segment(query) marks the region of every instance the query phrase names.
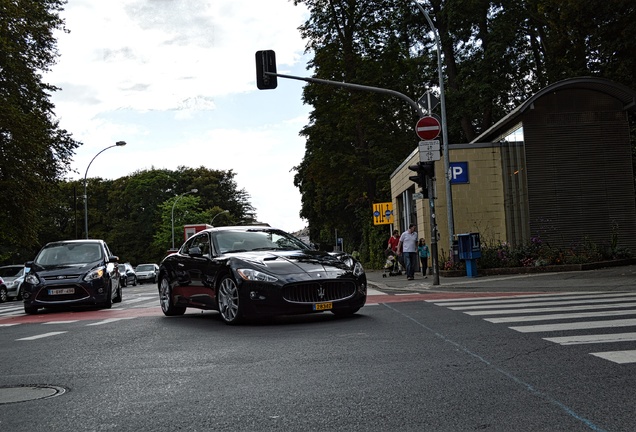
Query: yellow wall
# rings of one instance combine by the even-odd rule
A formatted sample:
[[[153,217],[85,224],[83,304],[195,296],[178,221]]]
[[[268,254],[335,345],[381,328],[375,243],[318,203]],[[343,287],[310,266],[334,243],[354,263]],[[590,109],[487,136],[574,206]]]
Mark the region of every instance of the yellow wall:
[[[507,241],[501,161],[501,154],[499,146],[457,145],[451,147],[450,162],[468,162],[469,184],[452,184],[454,224],[454,233],[479,232],[482,243]],[[436,217],[439,234],[438,250],[441,258],[443,252],[446,257],[450,251],[450,243],[446,199],[446,190],[443,160],[436,162],[435,170],[437,178],[435,208]],[[397,197],[414,184],[408,177],[416,174],[407,167],[419,161],[419,155],[416,149],[400,166],[391,179],[391,187],[396,222],[401,219],[401,209],[398,205]],[[418,233],[430,243],[431,232],[430,228],[429,199],[415,200],[418,218]]]

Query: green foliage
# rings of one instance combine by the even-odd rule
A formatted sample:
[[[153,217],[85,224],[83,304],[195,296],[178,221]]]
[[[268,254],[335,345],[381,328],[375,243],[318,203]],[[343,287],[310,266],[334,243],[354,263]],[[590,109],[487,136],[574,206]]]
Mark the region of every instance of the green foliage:
[[[553,247],[537,238],[533,238],[527,243],[515,248],[504,242],[482,242],[482,255],[477,261],[478,267],[483,269],[496,268],[531,267],[540,267],[558,265],[591,263],[631,257],[631,253],[625,249],[617,248],[610,242],[606,245],[599,245],[587,239],[572,245],[568,248],[564,249]],[[440,259],[440,270],[452,270],[460,268],[459,263],[453,263],[451,257],[442,255]]]
[[[564,78],[586,75],[605,77],[636,89],[635,56],[636,4],[631,0],[601,3],[590,0],[527,0],[512,2],[430,0],[424,3],[438,32],[442,51],[448,133],[451,144],[469,142],[541,88]],[[412,129],[417,116],[402,100],[383,95],[348,90],[328,85],[311,83],[304,88],[303,101],[313,107],[309,124],[300,132],[306,139],[306,153],[296,169],[294,184],[299,188],[302,199],[301,216],[308,220],[312,240],[327,245],[332,245],[335,231],[368,262],[375,262],[376,252],[369,225],[372,204],[391,200],[389,176],[418,145]],[[396,2],[385,0],[294,0],[308,8],[310,16],[300,30],[313,57],[309,65],[316,78],[374,86],[394,90],[417,100],[426,90],[438,87],[437,47],[429,25],[413,2]],[[531,244],[524,250],[508,250],[498,247],[486,252],[483,262],[502,260],[512,266],[536,253]],[[581,254],[544,249],[538,263],[580,259]]]
[[[37,248],[39,241],[39,232],[48,228],[45,223],[55,203],[55,197],[59,192],[57,183],[68,170],[74,151],[78,146],[67,131],[61,129],[53,116],[53,106],[48,96],[58,89],[42,81],[42,74],[50,69],[57,57],[57,42],[53,35],[56,30],[64,30],[64,23],[58,15],[65,1],[49,0],[35,0],[13,1],[1,0],[0,5],[0,199],[2,206],[0,213],[0,260],[21,260],[24,256],[15,254],[17,249]]]

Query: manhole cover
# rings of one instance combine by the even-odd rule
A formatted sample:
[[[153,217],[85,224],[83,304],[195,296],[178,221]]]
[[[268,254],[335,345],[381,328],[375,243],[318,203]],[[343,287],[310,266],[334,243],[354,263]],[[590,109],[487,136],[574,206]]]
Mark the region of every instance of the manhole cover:
[[[67,390],[63,387],[50,385],[23,385],[19,386],[14,386],[0,387],[0,405],[5,404],[50,398],[64,394]]]

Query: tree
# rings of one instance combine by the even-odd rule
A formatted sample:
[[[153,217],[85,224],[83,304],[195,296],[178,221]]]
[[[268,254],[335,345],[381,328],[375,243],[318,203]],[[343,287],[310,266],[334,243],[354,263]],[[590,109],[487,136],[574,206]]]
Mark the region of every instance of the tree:
[[[603,76],[635,88],[635,45],[636,7],[628,0],[600,4],[592,0],[526,0],[515,2],[483,0],[429,0],[424,4],[439,34],[442,53],[449,140],[451,144],[469,142],[541,88],[561,79],[582,75]],[[305,155],[296,169],[295,184],[300,189],[302,200],[301,215],[308,220],[313,241],[332,244],[335,230],[345,239],[345,245],[359,250],[363,257],[372,257],[376,244],[372,239],[381,233],[370,226],[372,203],[390,199],[389,175],[416,147],[413,113],[399,102],[374,94],[348,91],[321,84],[307,84],[303,94],[304,102],[313,106],[309,123],[300,132],[307,139]],[[436,47],[430,28],[415,3],[377,0],[294,0],[307,6],[311,15],[300,30],[313,57],[309,65],[316,78],[390,88],[415,98],[438,85]]]
[[[0,104],[0,201],[2,205],[0,220],[0,258],[8,259],[11,253],[38,246],[38,237],[57,191],[57,183],[69,169],[71,159],[79,143],[73,140],[68,132],[59,128],[59,123],[54,117],[52,104],[48,98],[57,88],[42,81],[42,73],[48,71],[57,58],[57,42],[53,35],[54,30],[64,30],[64,23],[59,14],[65,2],[60,0],[26,0],[20,1],[0,0]]]
[[[324,245],[333,244],[334,231],[341,233],[345,244],[356,249],[362,245],[378,243],[372,234],[382,229],[372,227],[372,203],[390,199],[388,179],[395,160],[404,158],[418,143],[412,128],[418,118],[412,108],[399,99],[380,94],[356,91],[320,84],[309,84],[304,88],[303,101],[315,107],[310,116],[310,122],[300,133],[307,138],[305,155],[302,162],[296,168],[295,185],[300,189],[302,197],[301,216],[310,221],[310,235],[313,240]],[[301,28],[301,33],[308,41],[308,50],[314,50],[315,56],[309,66],[315,69],[317,78],[392,89],[407,95],[422,94],[426,88],[420,84],[421,70],[432,66],[428,59],[410,57],[410,52],[415,45],[411,37],[415,24],[404,8],[393,1],[304,1],[311,13],[311,17]]]

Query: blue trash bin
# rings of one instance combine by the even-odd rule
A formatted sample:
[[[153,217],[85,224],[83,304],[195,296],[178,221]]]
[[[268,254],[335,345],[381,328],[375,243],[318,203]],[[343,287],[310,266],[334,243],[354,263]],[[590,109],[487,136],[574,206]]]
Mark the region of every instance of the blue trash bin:
[[[481,257],[481,250],[480,237],[479,233],[464,233],[457,235],[458,242],[459,258],[461,260],[465,260],[466,264],[467,277],[477,277],[477,268],[476,259]]]

